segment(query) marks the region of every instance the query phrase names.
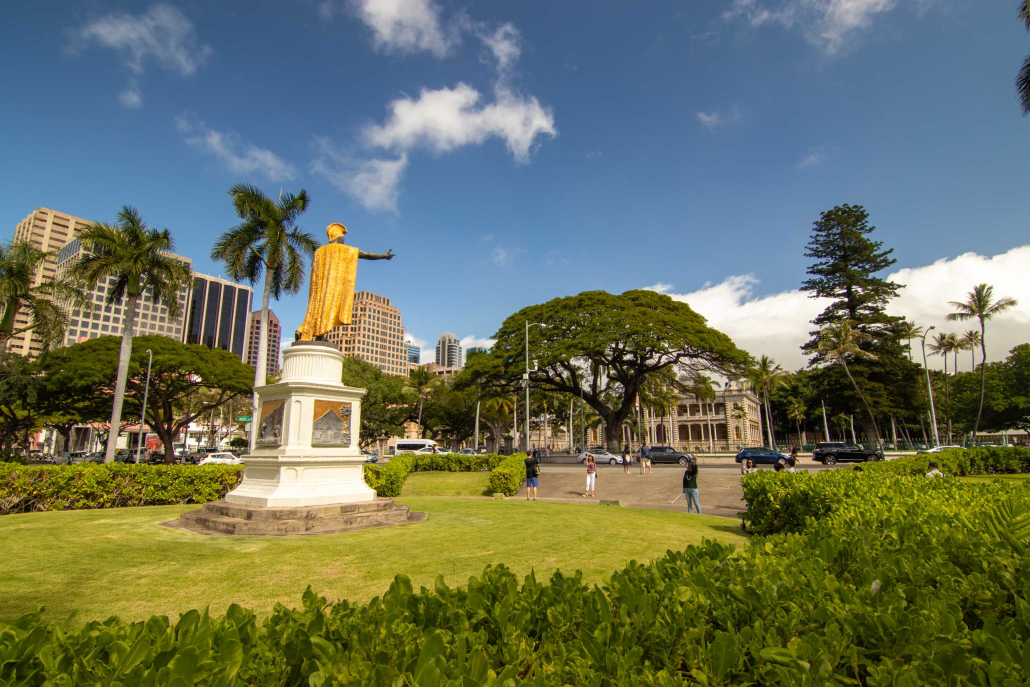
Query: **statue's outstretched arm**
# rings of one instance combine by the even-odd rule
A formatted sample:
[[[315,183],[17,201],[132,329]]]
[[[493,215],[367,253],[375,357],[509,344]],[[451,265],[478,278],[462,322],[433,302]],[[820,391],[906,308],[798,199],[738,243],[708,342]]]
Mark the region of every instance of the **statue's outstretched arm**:
[[[370,253],[359,249],[358,257],[361,259],[372,260],[389,260],[393,258],[395,254],[392,253],[392,248],[385,253]]]

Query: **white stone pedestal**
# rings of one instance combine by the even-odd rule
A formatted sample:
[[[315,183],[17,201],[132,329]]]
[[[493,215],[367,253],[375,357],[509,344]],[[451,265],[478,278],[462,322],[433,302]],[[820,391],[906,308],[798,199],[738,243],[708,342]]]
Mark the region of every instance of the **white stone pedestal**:
[[[300,507],[367,502],[375,499],[376,493],[365,484],[363,477],[364,458],[358,447],[361,401],[366,390],[344,386],[341,381],[343,354],[332,344],[325,342],[297,342],[283,352],[282,382],[257,388],[259,414],[252,419],[258,427],[252,453],[245,458],[243,483],[224,497],[227,503],[255,507]]]

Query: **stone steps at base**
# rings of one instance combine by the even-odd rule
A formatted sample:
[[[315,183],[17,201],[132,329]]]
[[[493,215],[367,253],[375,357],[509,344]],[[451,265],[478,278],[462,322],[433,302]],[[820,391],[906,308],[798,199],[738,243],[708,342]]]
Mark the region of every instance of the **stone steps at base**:
[[[300,520],[329,518],[364,513],[389,511],[395,508],[393,499],[385,498],[366,502],[305,507],[256,507],[233,504],[221,500],[204,504],[202,510],[209,514],[229,518],[257,521],[271,521]]]
[[[232,535],[255,536],[284,536],[332,533],[395,525],[423,521],[426,513],[412,513],[407,506],[395,506],[390,499],[388,502],[385,507],[369,508],[348,508],[352,506],[364,506],[368,504],[348,504],[344,506],[320,507],[309,509],[259,509],[236,506],[219,502],[206,504],[201,509],[182,514],[179,523],[186,529]],[[265,510],[318,511],[320,515],[285,518],[263,517]],[[226,513],[243,516],[248,514],[252,517],[235,517]],[[240,509],[253,512],[243,514]]]

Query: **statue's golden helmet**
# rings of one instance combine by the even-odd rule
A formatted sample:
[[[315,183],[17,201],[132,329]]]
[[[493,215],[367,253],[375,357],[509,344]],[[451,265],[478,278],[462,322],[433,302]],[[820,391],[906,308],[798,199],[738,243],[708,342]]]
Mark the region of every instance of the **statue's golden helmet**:
[[[331,223],[326,229],[327,235],[330,242],[345,235],[348,231],[346,227],[339,223]]]

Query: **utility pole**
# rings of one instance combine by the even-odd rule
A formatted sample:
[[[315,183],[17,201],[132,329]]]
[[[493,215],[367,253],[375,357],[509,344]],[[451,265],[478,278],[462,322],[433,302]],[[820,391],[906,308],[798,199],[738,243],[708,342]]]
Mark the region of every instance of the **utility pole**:
[[[924,369],[926,376],[926,380],[928,392],[928,396],[930,401],[931,421],[934,436],[935,446],[940,446],[937,422],[935,411],[932,388],[926,359],[925,346],[925,340],[926,336],[930,331],[935,329],[935,326],[930,326],[924,332],[921,338],[921,346],[924,363]]]
[[[824,423],[825,441],[831,441],[825,405],[825,402],[821,399],[823,417]]]

